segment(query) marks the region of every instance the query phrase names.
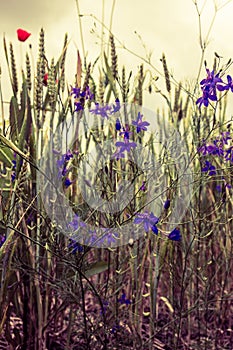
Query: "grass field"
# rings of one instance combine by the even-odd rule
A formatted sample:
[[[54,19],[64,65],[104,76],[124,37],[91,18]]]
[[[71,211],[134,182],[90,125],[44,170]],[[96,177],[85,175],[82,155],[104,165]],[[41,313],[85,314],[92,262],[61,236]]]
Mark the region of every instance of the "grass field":
[[[233,171],[232,117],[227,112],[227,96],[233,92],[231,60],[225,62],[218,54],[213,54],[213,63],[205,63],[205,40],[201,36],[201,23],[199,23],[200,39],[202,54],[199,73],[192,86],[176,81],[169,71],[169,59],[161,52],[161,67],[154,67],[151,58],[143,58],[136,74],[119,65],[116,39],[110,28],[102,27],[109,39],[107,52],[101,49],[101,54],[95,62],[88,62],[78,50],[73,82],[66,81],[66,58],[69,53],[69,37],[65,35],[60,57],[56,59],[47,57],[45,32],[42,28],[39,34],[38,54],[35,67],[26,51],[22,72],[17,65],[13,44],[4,39],[4,47],[12,93],[11,101],[4,101],[4,81],[0,85],[1,107],[0,165],[0,349],[77,350],[86,349],[179,350],[233,350],[233,271],[232,267],[233,245],[233,199],[232,195]],[[164,111],[146,109],[145,95],[160,96],[164,101]],[[22,29],[18,34],[18,40],[24,42],[29,35]]]

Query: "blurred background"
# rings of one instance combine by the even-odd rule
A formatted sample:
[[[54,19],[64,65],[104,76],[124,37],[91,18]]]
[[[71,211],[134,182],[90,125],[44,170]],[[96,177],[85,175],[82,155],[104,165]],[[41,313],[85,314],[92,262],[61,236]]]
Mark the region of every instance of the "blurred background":
[[[36,65],[39,31],[42,26],[45,31],[46,53],[49,63],[52,57],[58,58],[62,49],[64,36],[67,31],[70,42],[68,48],[66,74],[68,83],[72,85],[76,68],[77,48],[83,56],[83,49],[81,41],[77,4],[82,15],[81,19],[84,41],[84,49],[88,61],[94,61],[100,53],[102,28],[101,21],[109,28],[111,20],[111,13],[114,7],[112,25],[113,34],[120,40],[120,44],[116,41],[120,62],[125,64],[128,69],[138,70],[141,59],[123,49],[121,43],[138,55],[144,57],[152,51],[151,63],[162,73],[162,64],[160,60],[164,51],[166,56],[168,67],[177,81],[192,83],[197,75],[199,68],[201,55],[199,25],[199,19],[195,5],[195,1],[201,13],[200,18],[203,40],[208,36],[208,43],[205,57],[210,68],[213,64],[214,52],[223,57],[221,63],[225,63],[233,56],[232,29],[233,1],[223,0],[215,1],[211,0],[178,0],[174,1],[168,0],[104,0],[60,0],[52,1],[42,0],[38,1],[26,0],[0,0],[0,34],[1,38],[0,51],[0,63],[2,71],[2,82],[4,82],[3,95],[4,100],[8,100],[11,95],[2,39],[4,34],[8,43],[12,42],[14,47],[18,66],[23,65],[24,69],[26,51],[30,52],[28,44],[32,45],[31,54]],[[22,43],[17,40],[16,31],[19,27],[26,30],[32,34],[27,41]],[[148,108],[157,108],[165,103],[161,98],[153,96],[148,102]],[[108,43],[108,33],[105,29],[104,42]],[[164,88],[162,78],[158,83],[159,88]],[[203,64],[202,71],[202,77],[205,73]]]

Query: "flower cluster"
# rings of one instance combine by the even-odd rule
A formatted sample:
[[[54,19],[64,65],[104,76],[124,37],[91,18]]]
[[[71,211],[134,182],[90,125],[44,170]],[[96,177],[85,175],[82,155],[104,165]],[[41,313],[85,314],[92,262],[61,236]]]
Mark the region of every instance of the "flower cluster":
[[[130,305],[131,303],[132,302],[128,299],[126,299],[126,295],[123,291],[122,295],[118,300],[118,302],[122,303],[120,304]]]
[[[143,223],[143,224],[145,231],[145,232],[149,232],[149,230],[152,230],[153,233],[158,234],[158,231],[157,226],[156,226],[159,221],[159,220],[152,212],[150,213],[146,211],[145,213],[140,214],[140,213],[136,215],[136,217],[134,220],[134,224],[139,224]]]
[[[198,148],[198,152],[204,156],[207,157],[207,156],[212,158],[210,162],[210,160],[205,160],[204,166],[202,166],[201,171],[206,173],[210,176],[216,175],[217,171],[216,167],[212,163],[215,159],[217,156],[218,160],[220,160],[225,163],[228,162],[233,163],[233,151],[232,138],[230,132],[231,131],[225,131],[220,133],[216,138],[212,139],[209,143],[203,142],[203,144]],[[231,188],[231,185],[227,183],[223,176],[223,178],[226,187]]]
[[[68,223],[68,227],[71,228],[72,228],[73,231],[77,231],[79,227],[86,227],[86,224],[85,223],[81,221],[80,217],[76,214],[75,214],[73,219],[72,221]]]
[[[119,238],[119,233],[115,232],[115,230],[110,228],[104,228],[102,227],[99,233],[98,230],[87,230],[88,234],[86,234],[86,239],[85,241],[87,245],[95,245],[96,243],[101,244],[105,244],[109,246],[113,243],[115,243]]]
[[[117,113],[120,109],[121,108],[120,103],[118,97],[115,101],[116,105],[113,104],[112,106],[107,104],[108,105],[100,105],[97,101],[95,104],[95,108],[90,110],[91,113],[96,115],[100,115],[102,118],[109,119],[109,117],[115,113]]]
[[[205,172],[210,176],[216,175],[216,167],[211,163],[207,160],[205,161],[205,165],[206,166],[202,167],[201,171],[204,172]]]
[[[95,229],[94,230],[89,227],[86,223],[82,221],[81,217],[79,215],[75,214],[72,220],[73,221],[68,222],[67,225],[67,229],[72,231],[74,232],[80,229],[84,230],[85,236],[85,238],[83,242],[84,245],[95,245],[96,243],[101,244],[105,244],[108,246],[120,239],[119,234],[114,229],[101,227],[101,230]],[[70,247],[73,247],[73,249],[76,249],[75,252],[80,250],[78,246],[76,244],[76,240],[72,239],[71,240]],[[81,237],[84,238],[84,236]]]
[[[78,111],[84,110],[85,102],[85,101],[90,100],[88,101],[93,101],[94,97],[94,94],[91,93],[89,86],[88,86],[83,89],[74,87],[71,87],[71,95],[74,95],[75,101],[74,103],[75,107],[75,112],[80,112]]]
[[[232,164],[233,160],[233,153],[232,138],[229,131],[226,131],[221,133],[218,137],[214,139],[209,143],[205,143],[205,142],[198,148],[198,152],[204,155],[204,156],[208,155],[217,156],[221,158],[225,161],[230,161]]]
[[[143,224],[145,231],[145,232],[149,232],[150,229],[154,234],[158,235],[158,230],[157,225],[159,221],[159,217],[158,219],[152,212],[150,214],[147,210],[145,213],[141,213],[137,214],[135,219],[134,220],[134,224]],[[174,229],[173,229],[167,237],[168,237],[168,239],[175,241],[180,241],[181,239],[181,237],[180,230],[176,228]],[[170,207],[170,200],[166,200],[166,201],[164,204],[164,208],[167,209]]]
[[[58,178],[62,178],[65,188],[67,188],[73,183],[68,177],[69,168],[66,166],[68,166],[68,162],[72,159],[74,155],[73,154],[69,149],[66,153],[61,156],[62,157],[58,159],[56,165],[57,163],[58,173]],[[60,153],[55,150],[54,151],[55,154],[59,154]]]
[[[147,131],[147,127],[151,124],[148,122],[143,120],[143,115],[139,111],[136,120],[132,121],[131,125],[127,124],[123,125],[118,114],[116,116],[115,125],[115,129],[123,139],[123,141],[117,141],[114,145],[118,148],[112,157],[118,160],[121,158],[125,158],[125,151],[129,152],[138,145],[130,139],[133,134],[134,127],[138,134],[144,131]],[[147,233],[151,230],[154,234],[158,235],[158,230],[157,226],[159,219],[152,213],[146,212],[137,214],[134,220],[134,224],[142,224]],[[95,230],[93,231],[88,230],[87,239],[84,244],[94,244],[97,240],[99,243],[104,241],[110,244],[119,238],[117,234],[111,230],[106,229],[99,235]],[[120,111],[121,107],[118,97],[115,101],[115,105],[100,105],[99,103],[95,103],[95,108],[90,109],[90,112],[95,115],[98,115],[107,120],[114,114]],[[72,93],[76,99],[83,98],[89,98],[90,90],[82,91],[78,88],[73,88]],[[170,240],[177,241],[181,239],[180,231],[176,228],[167,236]],[[73,221],[68,224],[73,230],[77,230],[80,226],[80,221],[78,217],[75,217]],[[62,160],[59,160],[58,165],[61,166],[70,159],[71,155],[69,153],[62,156]],[[83,109],[84,104],[80,102],[76,102],[76,111]],[[168,198],[164,204],[164,209],[168,210],[170,206],[170,201]],[[141,191],[146,191],[146,183],[144,180],[140,188]],[[66,165],[62,172],[63,177],[67,172]],[[69,179],[66,179],[68,187],[70,184]]]
[[[116,119],[116,123],[115,125],[116,131],[119,131],[119,135],[124,137],[124,141],[117,141],[115,145],[118,149],[114,155],[113,154],[113,158],[116,158],[117,160],[121,158],[125,158],[125,154],[124,153],[125,151],[130,152],[131,148],[134,148],[138,145],[134,142],[130,142],[130,135],[134,134],[130,130],[130,126],[127,124],[124,126],[121,125],[119,118]],[[147,122],[142,120],[143,115],[139,112],[138,113],[137,119],[132,121],[132,125],[137,127],[136,128],[137,133],[139,133],[144,130],[145,131],[147,130],[147,126],[151,125]],[[119,109],[120,105],[118,105]],[[119,110],[118,108],[117,111]]]
[[[233,91],[233,86],[232,77],[229,75],[227,75],[227,82],[224,82],[220,76],[220,72],[216,74],[215,74],[214,70],[212,71],[211,71],[207,68],[206,67],[207,77],[200,82],[201,87],[202,91],[202,96],[197,99],[196,103],[199,107],[200,109],[203,104],[207,108],[211,100],[212,101],[217,101],[217,90],[220,91],[226,91],[231,90],[232,93]]]

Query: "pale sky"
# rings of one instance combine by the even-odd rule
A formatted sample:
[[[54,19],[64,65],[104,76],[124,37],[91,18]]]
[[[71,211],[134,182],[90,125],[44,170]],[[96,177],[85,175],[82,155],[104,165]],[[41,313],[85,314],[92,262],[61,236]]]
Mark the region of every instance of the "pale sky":
[[[134,33],[135,29],[140,34],[147,47],[148,51],[153,51],[152,62],[158,69],[162,71],[160,59],[164,51],[168,65],[177,81],[191,80],[196,77],[199,65],[201,53],[199,42],[198,18],[193,0],[116,0],[112,31],[128,48],[140,55],[145,56],[145,52],[138,38]],[[46,40],[46,54],[49,62],[53,56],[57,59],[62,49],[64,36],[67,31],[70,42],[67,55],[67,79],[71,84],[75,73],[76,48],[78,47],[82,53],[76,5],[75,0],[42,0],[38,1],[28,0],[0,0],[0,62],[2,69],[2,80],[6,81],[7,72],[2,42],[4,32],[8,42],[12,42],[16,51],[17,61],[20,67],[22,57],[24,58],[30,44],[32,44],[35,63],[37,50],[39,32],[41,27],[45,28]],[[233,56],[233,46],[232,35],[233,1],[221,0],[216,0],[217,7],[227,4],[218,12],[209,37],[209,43],[206,53],[206,58],[211,69],[215,52],[224,57],[223,63]],[[105,24],[109,26],[111,6],[114,0],[79,0],[80,12],[85,15],[82,20],[86,51],[90,60],[94,60],[100,51],[100,41],[98,37],[101,33],[101,26],[90,14],[95,15],[100,21],[102,16],[102,4],[105,3]],[[214,0],[197,0],[200,10],[203,6],[201,18],[203,38],[207,35],[208,29],[214,14]],[[118,52],[122,62],[131,69],[135,68],[135,73],[141,61],[123,50],[119,48]],[[32,33],[31,37],[23,44],[17,41],[16,31],[20,27]],[[4,99],[9,99],[7,83],[4,92]],[[93,28],[96,21],[96,34],[90,34],[91,29]],[[161,87],[165,86],[161,82]]]

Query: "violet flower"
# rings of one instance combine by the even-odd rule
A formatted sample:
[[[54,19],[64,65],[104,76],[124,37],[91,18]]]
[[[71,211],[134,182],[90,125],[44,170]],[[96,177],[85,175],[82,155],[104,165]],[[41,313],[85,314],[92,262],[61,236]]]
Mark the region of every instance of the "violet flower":
[[[142,119],[143,115],[139,112],[138,113],[137,119],[136,121],[132,121],[132,124],[137,127],[137,133],[141,132],[142,130],[146,131],[147,130],[147,126],[148,126],[151,124],[145,121],[143,123]]]
[[[180,230],[176,228],[175,229],[174,228],[168,236],[169,239],[175,241],[180,241],[181,239],[181,237]]]
[[[134,220],[134,224],[139,224],[143,223],[144,228],[147,233],[150,230],[152,230],[156,235],[158,232],[156,225],[159,221],[159,219],[152,213],[146,212],[141,214],[140,213],[136,215],[136,217]]]

